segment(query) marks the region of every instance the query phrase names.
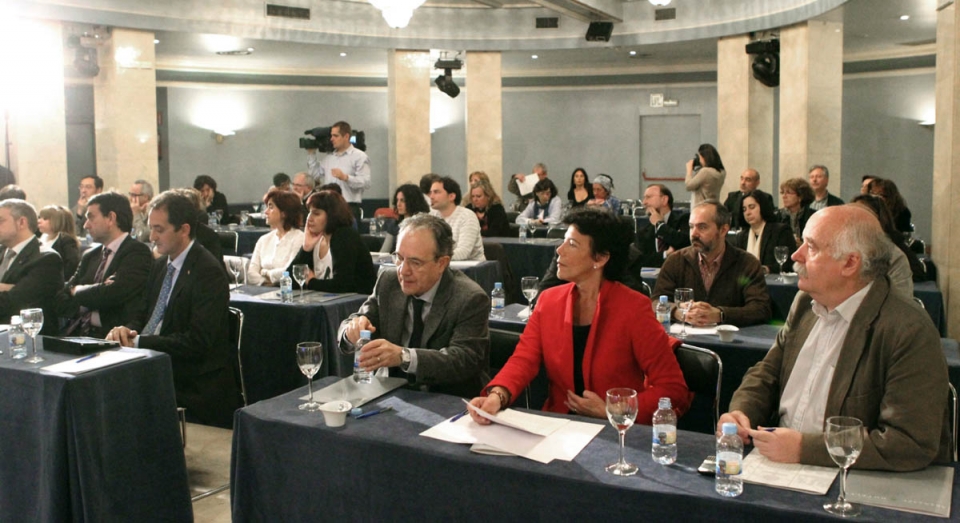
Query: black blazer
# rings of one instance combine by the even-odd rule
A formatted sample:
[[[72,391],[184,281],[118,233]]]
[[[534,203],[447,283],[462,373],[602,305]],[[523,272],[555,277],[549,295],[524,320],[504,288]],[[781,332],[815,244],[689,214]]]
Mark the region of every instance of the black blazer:
[[[216,191],[210,205],[206,208],[206,213],[210,213],[218,210],[222,212],[220,223],[223,224],[229,223],[230,218],[229,213],[228,204],[224,194]],[[207,215],[203,223],[205,223],[210,219]]]
[[[51,248],[59,254],[61,258],[63,266],[63,277],[64,281],[69,280],[74,274],[77,269],[80,260],[79,243],[76,239],[66,237],[61,234],[53,243]]]
[[[62,262],[59,254],[51,250],[41,251],[39,240],[33,237],[11,263],[0,282],[15,285],[10,291],[0,292],[0,322],[9,323],[11,315],[19,315],[22,309],[41,307],[44,313],[44,324],[39,334],[55,336],[60,328],[56,309],[56,295],[62,286],[61,280],[63,273]],[[0,256],[7,250],[1,249]]]
[[[661,267],[664,260],[662,254],[657,251],[656,238],[661,238],[665,241],[667,246],[679,250],[690,245],[689,228],[689,214],[674,210],[672,210],[666,222],[658,227],[650,225],[640,230],[638,234],[637,245],[641,253],[642,265],[646,267]]]
[[[330,241],[330,252],[333,259],[333,273],[331,279],[319,279],[315,278],[306,283],[305,288],[324,292],[352,292],[369,295],[372,291],[377,277],[377,272],[373,264],[371,256],[357,231],[350,227],[340,227],[332,235]],[[302,249],[287,268],[292,276],[292,267],[296,264],[306,264],[313,270],[313,251],[306,251]],[[299,288],[298,282],[294,281],[294,287]]]
[[[128,235],[120,245],[104,273],[104,280],[112,278],[112,283],[108,285],[94,285],[88,288],[78,289],[71,297],[70,288],[80,285],[93,285],[103,252],[103,245],[88,250],[81,259],[78,269],[58,297],[58,305],[60,316],[67,318],[78,318],[80,306],[99,312],[101,327],[92,327],[91,336],[104,337],[113,327],[126,324],[135,320],[144,314],[144,291],[146,287],[148,273],[154,261],[148,246]]]
[[[232,362],[237,353],[229,345],[228,309],[229,301],[228,284],[220,262],[195,241],[188,253],[169,297],[159,335],[139,336],[139,347],[165,352],[171,356],[177,404],[187,409],[187,416],[201,423],[231,428],[233,413],[241,404]],[[126,325],[139,333],[148,322],[159,296],[167,268],[168,256],[162,256],[154,262],[148,275],[145,304],[139,317]]]
[[[737,191],[728,192],[728,196],[723,204],[730,212],[732,216],[731,221],[731,228],[736,229],[748,227],[748,224],[744,223],[742,219],[742,201],[743,193],[737,189]],[[765,199],[769,204],[769,208],[776,209],[774,204],[772,195],[760,190],[753,191],[757,198]]]
[[[510,233],[510,222],[507,216],[505,209],[501,203],[488,206],[483,219],[479,219],[481,228],[481,237],[497,237],[512,236]],[[465,207],[475,213],[476,211],[471,203]]]
[[[798,230],[794,230],[793,233],[795,237],[802,237],[802,233],[807,222],[814,212],[809,206],[802,206],[798,214]],[[778,209],[779,222],[786,225],[787,227],[791,227],[790,212],[785,208]]]
[[[760,238],[760,261],[762,265],[768,268],[770,273],[777,274],[781,273],[781,265],[775,260],[775,246],[787,246],[791,255],[798,249],[790,226],[786,224],[767,222]],[[738,248],[746,250],[751,232],[749,225],[737,234],[733,243]]]

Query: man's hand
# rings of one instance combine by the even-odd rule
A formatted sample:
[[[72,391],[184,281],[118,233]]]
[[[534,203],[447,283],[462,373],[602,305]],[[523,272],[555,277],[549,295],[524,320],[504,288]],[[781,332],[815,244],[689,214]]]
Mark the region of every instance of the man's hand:
[[[691,307],[686,316],[686,321],[692,325],[698,327],[720,323],[720,310],[712,306],[706,302],[694,302]]]
[[[330,172],[332,176],[342,181],[346,181],[350,178],[345,174],[344,174],[342,170],[338,168],[333,168]]]
[[[724,413],[719,419],[716,429],[718,434],[722,432],[722,425],[725,423],[736,423],[738,430],[738,434],[745,445],[750,443],[751,424],[747,416],[741,411],[737,410],[728,413]]]
[[[373,372],[380,368],[397,367],[401,365],[402,358],[401,357],[402,347],[389,342],[383,339],[376,339],[365,344],[361,349],[359,362],[360,366],[366,371]]]
[[[355,344],[359,339],[361,330],[367,330],[374,333],[377,330],[366,316],[358,316],[350,321],[347,326],[344,333],[346,338],[351,344]]]
[[[652,207],[647,207],[646,209],[648,216],[649,222],[651,226],[656,226],[659,222],[663,221],[663,217],[661,213],[656,208]]]
[[[108,341],[118,341],[123,346],[132,348],[134,340],[138,334],[137,332],[123,326],[119,326],[112,328],[105,338]]]
[[[585,390],[582,397],[577,395],[572,391],[568,390],[564,404],[573,412],[585,416],[600,418],[606,418],[606,407],[605,400],[601,398],[594,392]]]
[[[16,286],[13,284],[0,284],[0,292],[7,292],[13,289]]]
[[[753,440],[754,447],[764,456],[773,461],[785,463],[799,463],[802,443],[802,434],[796,430],[785,428],[765,429],[759,426],[757,430],[751,430],[750,435]]]
[[[518,182],[519,183],[523,183],[525,180],[525,175],[520,173],[518,173],[514,175],[514,177]]]

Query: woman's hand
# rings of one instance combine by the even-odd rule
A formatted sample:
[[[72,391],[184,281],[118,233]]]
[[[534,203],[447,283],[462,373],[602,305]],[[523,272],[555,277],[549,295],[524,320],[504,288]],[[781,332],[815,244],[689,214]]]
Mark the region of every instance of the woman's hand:
[[[494,416],[501,409],[500,396],[492,393],[484,397],[477,397],[471,400],[470,404]],[[483,425],[487,425],[491,423],[491,421],[479,415],[474,410],[467,408],[472,419],[477,423]]]
[[[685,165],[686,167],[686,171],[687,175],[689,175],[693,173],[693,165],[694,163],[693,159],[687,161]]]
[[[585,391],[582,397],[577,395],[572,391],[567,390],[567,398],[564,403],[570,410],[570,411],[580,415],[598,418],[606,418],[606,405],[605,400],[592,391]]]
[[[308,252],[313,251],[317,244],[323,236],[323,233],[313,233],[308,226],[304,231],[303,250]]]

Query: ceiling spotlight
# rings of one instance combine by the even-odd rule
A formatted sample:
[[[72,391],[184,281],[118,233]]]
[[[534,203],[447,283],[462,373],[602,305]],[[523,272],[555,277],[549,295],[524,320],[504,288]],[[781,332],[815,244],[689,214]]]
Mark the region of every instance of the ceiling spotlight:
[[[339,53],[339,56],[342,57],[346,57],[347,55],[347,53],[346,52],[343,52]]]
[[[535,55],[531,55],[531,59],[534,59],[535,60],[539,58],[538,55],[534,54]]]
[[[435,83],[440,91],[448,95],[449,97],[454,98],[458,96],[460,92],[460,89],[452,79],[452,69],[446,68],[443,75],[438,76],[435,81]]]
[[[636,56],[637,52],[633,50],[631,50],[630,52],[629,50],[629,55],[632,56]]]
[[[154,39],[154,44],[159,44],[160,42],[160,40],[158,39]]]
[[[905,21],[910,19],[910,16],[908,15],[901,15],[900,18],[901,21]]]
[[[653,6],[660,7],[665,6],[669,4],[671,0],[649,0],[649,1]]]

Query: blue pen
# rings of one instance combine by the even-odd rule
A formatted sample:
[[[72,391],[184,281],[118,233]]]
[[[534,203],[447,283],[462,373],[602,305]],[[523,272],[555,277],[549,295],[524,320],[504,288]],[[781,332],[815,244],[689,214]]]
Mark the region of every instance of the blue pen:
[[[453,417],[450,421],[452,423],[457,421],[468,413],[468,410],[465,410]]]
[[[383,412],[392,411],[393,407],[388,406],[383,408],[361,414],[355,417],[355,419],[362,419],[379,414]]]
[[[75,362],[77,363],[81,363],[94,358],[100,355],[100,353],[94,353],[92,354],[87,356],[80,359]]]

